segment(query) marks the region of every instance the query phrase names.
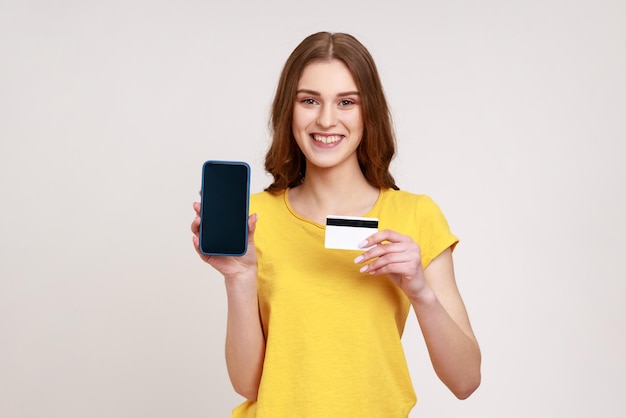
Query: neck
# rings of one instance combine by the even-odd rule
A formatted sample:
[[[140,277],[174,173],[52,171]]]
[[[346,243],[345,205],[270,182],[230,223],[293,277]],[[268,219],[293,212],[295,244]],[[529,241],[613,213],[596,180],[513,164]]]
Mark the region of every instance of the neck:
[[[290,204],[299,214],[319,223],[324,223],[327,215],[362,216],[372,208],[379,196],[379,189],[369,184],[360,170],[325,170],[307,169],[306,176],[302,184],[290,190],[289,195]]]

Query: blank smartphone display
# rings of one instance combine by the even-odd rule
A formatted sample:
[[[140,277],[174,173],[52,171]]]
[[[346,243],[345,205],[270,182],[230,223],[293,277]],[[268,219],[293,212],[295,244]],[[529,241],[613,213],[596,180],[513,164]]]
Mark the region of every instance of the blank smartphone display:
[[[246,162],[218,161],[211,160],[204,163],[202,172],[201,206],[200,215],[201,219],[200,228],[200,251],[208,255],[243,255],[247,250],[249,190],[250,168]]]

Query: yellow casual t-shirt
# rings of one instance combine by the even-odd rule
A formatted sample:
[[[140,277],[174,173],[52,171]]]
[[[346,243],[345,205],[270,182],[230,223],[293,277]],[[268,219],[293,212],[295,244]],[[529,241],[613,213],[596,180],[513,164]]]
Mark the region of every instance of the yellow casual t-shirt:
[[[354,258],[363,251],[325,249],[324,244],[325,226],[303,218],[292,209],[285,192],[275,195],[265,192],[251,195],[250,212],[259,214],[255,236],[255,244],[258,256],[258,291],[262,324],[266,339],[266,350],[263,373],[256,402],[246,401],[232,411],[234,418],[406,418],[416,401],[401,341],[402,334],[410,306],[407,296],[387,278],[360,273]],[[391,229],[411,237],[420,245],[423,267],[448,247],[454,247],[459,240],[451,233],[445,218],[435,203],[428,196],[384,189],[371,211],[363,216],[379,218],[379,230]]]

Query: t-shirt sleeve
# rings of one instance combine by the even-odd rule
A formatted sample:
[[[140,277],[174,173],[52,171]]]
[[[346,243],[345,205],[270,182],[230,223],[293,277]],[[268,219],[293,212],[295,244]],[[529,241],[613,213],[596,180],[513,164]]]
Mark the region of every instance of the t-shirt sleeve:
[[[454,250],[459,240],[450,230],[448,223],[439,206],[428,196],[422,195],[419,200],[417,208],[417,214],[419,218],[419,235],[418,242],[420,246],[423,269],[426,269],[432,260],[449,247]]]

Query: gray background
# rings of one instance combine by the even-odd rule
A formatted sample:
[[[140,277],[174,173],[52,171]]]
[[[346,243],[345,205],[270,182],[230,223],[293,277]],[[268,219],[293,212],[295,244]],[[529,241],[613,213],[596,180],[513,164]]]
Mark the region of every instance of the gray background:
[[[462,240],[455,257],[458,280],[484,354],[483,385],[468,401],[458,401],[435,379],[414,316],[410,315],[404,340],[419,401],[411,417],[625,417],[623,394],[626,384],[625,245],[624,152],[626,101],[626,4],[622,1],[318,1],[314,2],[272,1],[224,4],[212,1],[1,1],[0,11],[0,417],[225,417],[241,399],[230,388],[224,365],[225,295],[222,279],[195,255],[191,243],[192,202],[198,198],[201,163],[208,158],[241,159],[253,165],[252,188],[258,192],[269,182],[261,166],[268,145],[267,114],[280,69],[289,53],[305,35],[322,30],[354,33],[375,56],[391,104],[398,135],[399,154],[392,167],[401,188],[433,196]]]

